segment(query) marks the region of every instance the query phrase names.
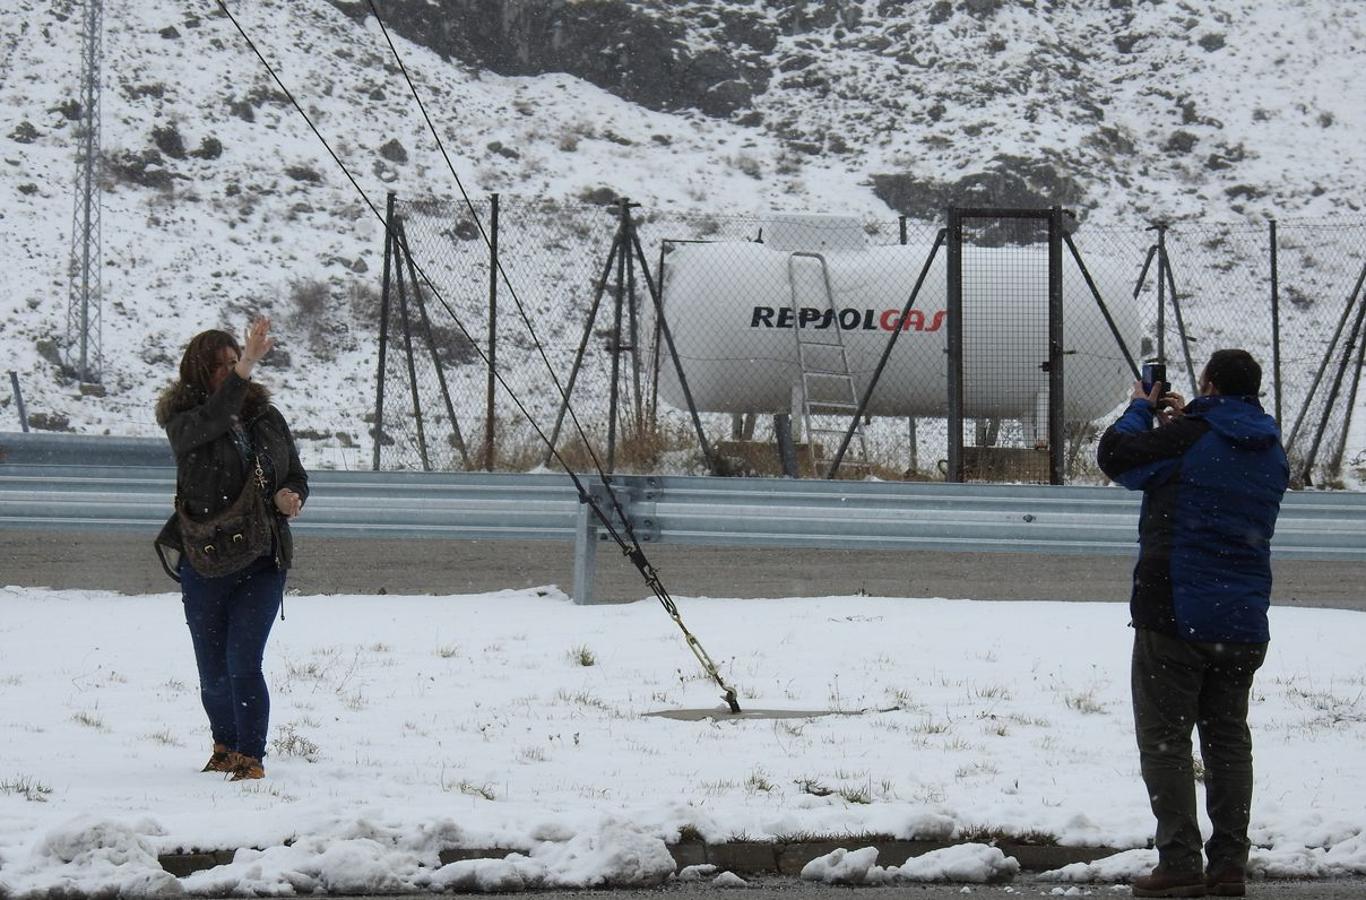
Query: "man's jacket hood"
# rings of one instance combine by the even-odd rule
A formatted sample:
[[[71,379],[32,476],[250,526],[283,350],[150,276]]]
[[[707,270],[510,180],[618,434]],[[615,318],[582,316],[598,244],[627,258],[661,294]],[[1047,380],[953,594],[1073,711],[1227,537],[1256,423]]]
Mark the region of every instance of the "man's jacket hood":
[[[1199,397],[1187,406],[1186,415],[1206,421],[1212,431],[1241,449],[1252,450],[1263,450],[1276,444],[1280,438],[1279,428],[1273,418],[1265,413],[1255,397],[1225,396]]]

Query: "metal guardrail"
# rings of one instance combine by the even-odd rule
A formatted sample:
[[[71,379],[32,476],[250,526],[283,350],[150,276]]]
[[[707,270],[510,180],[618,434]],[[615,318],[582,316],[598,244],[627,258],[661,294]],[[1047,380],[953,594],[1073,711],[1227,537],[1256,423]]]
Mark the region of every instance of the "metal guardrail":
[[[121,466],[138,467],[174,466],[174,460],[167,441],[164,437],[149,438],[83,435],[37,432],[0,432],[0,464],[29,464]]]
[[[726,546],[1133,555],[1140,497],[1116,487],[868,482],[675,476],[620,476],[612,480],[627,517],[641,542]],[[320,470],[310,473],[312,492],[306,513],[295,526],[299,534],[338,537],[554,540],[576,541],[574,598],[588,601],[598,543],[607,538],[565,476],[550,474],[351,472]],[[138,443],[77,454],[71,447],[39,453],[11,452],[0,461],[0,528],[137,529],[153,534],[170,513],[175,470],[168,465],[106,465],[54,463],[51,459],[106,458],[106,449],[127,459],[146,455],[153,445]],[[1285,497],[1272,550],[1279,557],[1366,561],[1366,493],[1292,492]],[[12,435],[2,435],[0,450],[8,448]]]

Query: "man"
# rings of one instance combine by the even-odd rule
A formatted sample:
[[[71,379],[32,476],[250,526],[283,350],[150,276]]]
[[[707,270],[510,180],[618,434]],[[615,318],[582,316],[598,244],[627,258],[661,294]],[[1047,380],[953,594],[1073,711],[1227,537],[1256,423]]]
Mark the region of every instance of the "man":
[[[1272,581],[1269,548],[1281,500],[1288,483],[1288,466],[1276,423],[1258,404],[1262,369],[1246,350],[1215,351],[1200,377],[1200,396],[1188,404],[1156,383],[1149,392],[1137,383],[1129,406],[1099,441],[1098,462],[1105,474],[1128,489],[1144,491],[1140,520],[1140,552],[1130,604],[1135,637],[1132,665],[1132,695],[1142,774],[1157,823],[1155,841],[1160,862],[1150,875],[1134,879],[1134,897],[1244,896],[1253,773],[1247,706],[1254,673],[1263,662],[1269,638],[1267,615]],[[1204,847],[1207,865],[1202,867],[1191,745],[1192,726],[1198,727],[1212,834]]]

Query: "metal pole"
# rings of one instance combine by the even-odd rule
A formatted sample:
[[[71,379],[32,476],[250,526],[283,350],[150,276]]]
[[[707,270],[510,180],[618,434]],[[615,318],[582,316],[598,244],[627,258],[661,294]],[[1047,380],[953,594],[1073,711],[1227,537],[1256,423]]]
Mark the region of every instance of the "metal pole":
[[[1179,336],[1188,374],[1192,396],[1197,396],[1199,391],[1190,350],[1191,339],[1186,328],[1177,290],[1174,281],[1173,270],[1164,248],[1162,252],[1163,271],[1169,288]]]
[[[390,190],[387,196],[386,208],[384,252],[381,298],[379,349],[377,371],[377,388],[375,412],[372,470],[378,471],[380,467],[381,437],[383,433],[383,414],[390,293],[391,258],[393,250],[393,229],[396,194]]]
[[[499,194],[493,193],[490,199],[490,221],[489,244],[490,259],[489,274],[489,294],[486,405],[484,436],[484,470],[493,472],[495,456],[496,424],[495,392],[497,365],[497,293],[499,262],[498,244],[499,230]]]
[[[947,386],[948,416],[947,481],[960,483],[963,479],[963,399],[962,256],[962,219],[959,209],[950,206],[947,211],[948,252],[947,291],[948,322],[947,345],[948,359]]]
[[[1157,251],[1157,245],[1155,244],[1148,247],[1143,264],[1133,292],[1133,298],[1136,302],[1141,294],[1149,269]]]
[[[469,468],[469,461],[467,450],[450,394],[442,363],[436,348],[432,328],[423,297],[416,267],[406,236],[406,230],[400,220],[397,227],[397,241],[407,261],[414,299],[420,318],[422,333],[437,376],[439,387],[451,425],[454,444],[460,456],[462,467]]]
[[[795,478],[799,477],[799,471],[796,450],[792,437],[791,415],[786,413],[774,415],[774,429],[781,469],[784,477]]]
[[[618,255],[614,304],[613,328],[611,335],[611,361],[609,399],[608,443],[606,463],[606,471],[610,474],[614,471],[619,395],[620,357],[622,350],[621,334],[622,322],[622,311],[626,278],[626,261],[629,254],[629,250]],[[624,249],[629,238],[629,201],[624,197],[619,199],[620,209],[619,231]]]
[[[1049,476],[1051,484],[1058,485],[1064,483],[1065,449],[1064,416],[1065,403],[1064,370],[1065,349],[1064,344],[1064,311],[1062,289],[1062,244],[1063,224],[1061,206],[1053,206],[1048,217],[1048,242],[1049,370],[1048,434],[1049,448]]]
[[[402,261],[396,258],[395,263],[396,284],[399,300],[407,364],[413,403],[413,412],[420,456],[424,471],[431,471],[421,410],[421,404],[412,344],[411,327],[406,294]],[[395,253],[400,252],[399,243],[395,240]]]
[[[917,473],[919,469],[918,460],[918,440],[917,419],[913,416],[908,418],[909,465],[908,468],[908,473],[913,474]]]
[[[1279,426],[1282,421],[1282,394],[1283,394],[1280,328],[1277,221],[1273,217],[1269,224],[1269,244],[1270,260],[1273,369],[1274,403],[1275,418]]]
[[[908,239],[907,216],[901,215],[899,218],[899,243],[903,246],[907,245]]]
[[[627,289],[626,293],[632,363],[632,380],[634,392],[634,424],[637,440],[644,434],[644,409],[641,364],[639,349],[639,328],[636,297],[636,271],[634,255],[628,252],[626,256]],[[628,209],[626,224],[630,236],[628,240],[633,239],[635,226]]]
[[[1157,361],[1165,365],[1166,361],[1165,317],[1165,302],[1166,280],[1164,276],[1164,268],[1166,263],[1165,240],[1166,226],[1164,222],[1155,226],[1158,233],[1157,254],[1158,267],[1157,280],[1157,323],[1156,327],[1157,335]]]
[[[654,331],[651,355],[651,373],[650,426],[652,431],[657,429],[657,419],[659,380],[661,362],[660,345],[662,334],[662,315],[656,315],[654,323]],[[665,241],[661,241],[657,270],[659,274],[658,290],[659,294],[659,308],[663,309],[665,277],[664,267],[665,263]],[[644,268],[647,284],[649,281],[649,268]]]
[[[935,258],[945,239],[945,230],[940,230],[937,235],[930,252],[926,259],[883,351],[855,412],[851,418],[851,423],[843,438],[827,472],[827,478],[833,478],[865,412],[895,345],[902,331],[902,325],[912,309]]]
[[[28,433],[30,429],[27,418],[26,410],[18,378],[17,372],[13,370],[9,370],[9,375],[16,404],[17,411],[21,427],[22,433]]]
[[[594,602],[592,591],[596,574],[596,548],[599,540],[598,517],[592,506],[581,497],[575,521],[573,587],[572,596],[573,602],[578,605],[588,605]]]

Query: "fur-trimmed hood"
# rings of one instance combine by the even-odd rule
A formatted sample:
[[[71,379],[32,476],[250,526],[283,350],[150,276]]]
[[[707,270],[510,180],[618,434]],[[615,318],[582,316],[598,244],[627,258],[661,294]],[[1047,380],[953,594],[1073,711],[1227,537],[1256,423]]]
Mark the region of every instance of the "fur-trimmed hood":
[[[176,380],[166,387],[161,394],[156,405],[156,420],[159,426],[164,427],[177,414],[204,403],[208,398],[208,393],[201,388]],[[243,404],[240,417],[244,421],[250,421],[265,411],[270,403],[271,395],[268,389],[255,382],[249,382]]]

